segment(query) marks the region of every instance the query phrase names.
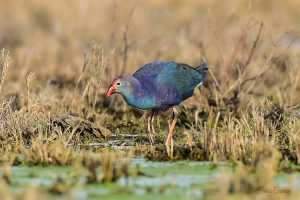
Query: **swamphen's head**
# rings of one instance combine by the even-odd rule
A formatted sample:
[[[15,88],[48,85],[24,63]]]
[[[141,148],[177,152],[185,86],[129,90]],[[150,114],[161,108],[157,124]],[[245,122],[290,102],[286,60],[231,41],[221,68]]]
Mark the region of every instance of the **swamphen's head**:
[[[106,93],[106,96],[109,97],[115,93],[124,94],[126,94],[132,91],[132,83],[133,81],[132,76],[122,76],[122,77],[115,79],[111,84]]]

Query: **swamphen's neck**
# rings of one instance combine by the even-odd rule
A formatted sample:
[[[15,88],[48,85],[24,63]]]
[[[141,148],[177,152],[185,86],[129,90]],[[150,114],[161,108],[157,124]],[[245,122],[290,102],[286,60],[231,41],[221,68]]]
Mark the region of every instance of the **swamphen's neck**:
[[[124,90],[121,92],[120,93],[123,97],[126,102],[130,105],[137,108],[142,109],[150,109],[154,107],[155,107],[155,96],[149,93],[137,79],[132,76],[128,76],[127,78],[126,76],[127,81],[130,85],[129,89],[125,90]]]

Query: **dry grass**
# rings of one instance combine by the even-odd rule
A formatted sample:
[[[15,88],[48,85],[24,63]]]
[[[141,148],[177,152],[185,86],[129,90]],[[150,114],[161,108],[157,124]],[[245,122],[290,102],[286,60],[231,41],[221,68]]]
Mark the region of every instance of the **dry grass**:
[[[145,118],[141,113],[128,108],[118,96],[109,100],[103,96],[107,86],[114,77],[124,73],[131,73],[141,65],[154,60],[175,60],[195,65],[203,61],[210,63],[210,75],[202,87],[197,91],[195,96],[183,104],[178,134],[185,134],[188,147],[192,147],[194,142],[201,144],[205,153],[204,158],[248,160],[256,149],[255,142],[263,141],[273,142],[283,155],[294,162],[299,163],[299,118],[295,113],[299,104],[298,100],[300,95],[298,55],[298,30],[295,19],[299,14],[294,8],[297,1],[289,0],[284,5],[279,1],[263,1],[236,2],[226,6],[216,1],[209,2],[191,0],[187,3],[168,1],[164,2],[152,1],[139,2],[131,1],[127,3],[120,1],[85,2],[73,1],[70,6],[68,1],[46,4],[34,0],[25,5],[16,1],[3,2],[0,21],[4,27],[0,33],[0,44],[11,52],[2,49],[1,64],[1,98],[3,102],[1,108],[1,138],[0,143],[4,148],[8,143],[13,147],[32,145],[35,139],[48,143],[58,139],[68,146],[106,138],[113,131],[122,132],[121,124],[127,120],[134,124],[143,123]],[[165,122],[160,120],[160,134],[158,142],[164,138]],[[280,7],[281,13],[272,13]],[[9,36],[5,30],[16,33]],[[279,15],[281,20],[275,20]],[[175,140],[175,145],[181,142]],[[8,16],[9,21],[3,17]]]

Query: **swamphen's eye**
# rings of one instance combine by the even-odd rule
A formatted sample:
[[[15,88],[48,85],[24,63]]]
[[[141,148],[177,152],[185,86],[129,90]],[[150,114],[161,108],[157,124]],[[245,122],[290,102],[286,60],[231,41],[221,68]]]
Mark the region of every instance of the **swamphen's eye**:
[[[115,84],[118,86],[122,84],[119,82]]]

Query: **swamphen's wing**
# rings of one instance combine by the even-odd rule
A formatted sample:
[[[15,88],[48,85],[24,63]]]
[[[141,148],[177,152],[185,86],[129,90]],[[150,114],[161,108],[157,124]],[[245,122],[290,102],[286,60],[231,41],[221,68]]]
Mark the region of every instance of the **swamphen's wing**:
[[[156,96],[158,100],[160,98],[159,93],[159,87],[157,83],[156,78],[158,76],[167,68],[170,68],[168,67],[174,63],[171,61],[157,61],[155,62],[149,63],[145,65],[135,72],[132,76],[136,78],[138,80],[142,87],[145,92],[150,96]]]
[[[192,90],[196,87],[202,82],[202,78],[196,70],[188,65],[171,61],[156,61],[158,62],[153,62],[145,65],[135,72],[132,76],[139,80],[141,84],[146,83],[153,82],[160,85],[163,84],[167,84],[167,86],[174,87],[178,89],[183,92]]]
[[[140,82],[143,81],[145,80],[143,79],[155,79],[155,77],[157,77],[165,67],[167,65],[174,62],[168,61],[157,61],[155,62],[154,62],[146,64],[134,73],[132,76],[139,80]]]
[[[194,88],[196,88],[203,80],[201,75],[193,68],[185,64],[178,63],[170,61],[163,62],[156,62],[150,63],[145,65],[132,75],[137,79],[138,79],[144,90],[149,94],[156,96],[156,103],[158,109],[166,109],[171,106],[180,104],[180,102],[188,98],[193,95]]]
[[[202,78],[198,72],[193,68],[188,65],[180,63],[171,62],[171,63],[164,67],[161,71],[159,75],[155,78],[157,82],[157,84],[162,85],[166,85],[173,88],[176,88],[178,92],[182,95],[189,92],[195,88],[203,81]]]

